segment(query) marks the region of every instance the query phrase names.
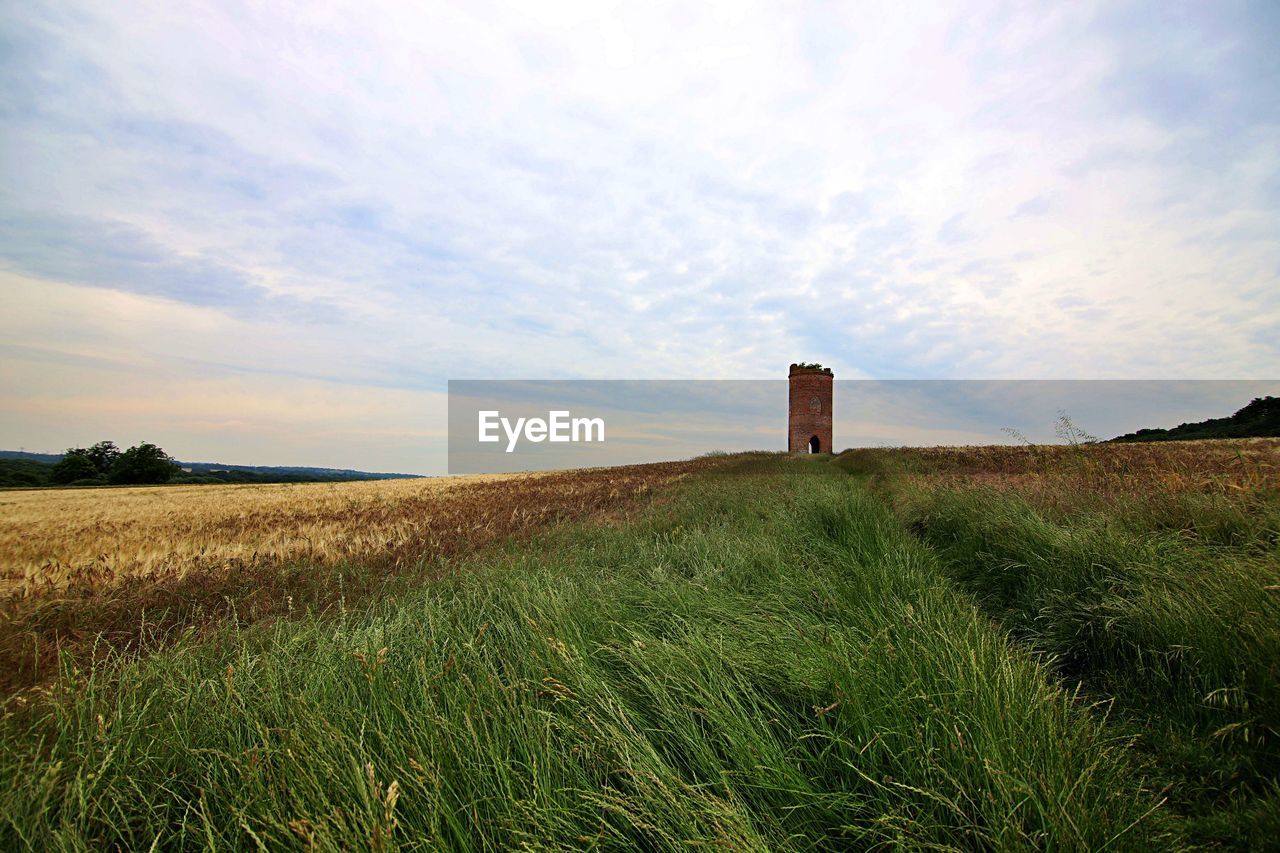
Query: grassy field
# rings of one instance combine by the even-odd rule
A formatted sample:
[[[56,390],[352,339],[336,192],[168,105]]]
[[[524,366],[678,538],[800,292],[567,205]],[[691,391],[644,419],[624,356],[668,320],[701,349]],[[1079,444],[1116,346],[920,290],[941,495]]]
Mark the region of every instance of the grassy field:
[[[0,847],[499,848],[792,848],[1111,849],[1266,846],[1280,836],[1277,738],[1280,734],[1280,505],[1275,482],[1277,442],[1193,445],[856,452],[833,459],[749,455],[592,476],[618,480],[573,512],[544,514],[541,524],[391,558],[313,555],[185,573],[206,583],[239,570],[281,599],[252,617],[190,608],[162,638],[115,645],[108,656],[82,654],[93,627],[10,693],[0,725]],[[581,474],[485,485],[497,519],[529,499],[551,501]],[[59,587],[22,598],[28,634],[54,616]],[[122,597],[136,607],[146,582],[83,582],[84,599]]]
[[[847,454],[835,464],[858,475],[895,508],[895,515],[938,555],[945,574],[1070,685],[1078,683],[1087,695],[1110,702],[1114,727],[1134,734],[1136,752],[1150,760],[1189,841],[1259,850],[1280,837],[1280,440],[1259,439],[1132,445],[861,451]]]

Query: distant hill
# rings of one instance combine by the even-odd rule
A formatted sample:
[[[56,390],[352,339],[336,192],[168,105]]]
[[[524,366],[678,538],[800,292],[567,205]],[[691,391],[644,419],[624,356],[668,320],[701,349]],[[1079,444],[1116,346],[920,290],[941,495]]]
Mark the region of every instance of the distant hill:
[[[368,472],[350,469],[344,469],[298,466],[253,466],[216,463],[179,461],[181,467],[190,468],[192,474],[222,471],[240,471],[279,476],[299,475],[303,476],[348,479],[390,479],[413,478],[421,475],[381,472]]]
[[[34,453],[30,452],[5,450],[0,450],[0,459],[20,460],[48,464],[54,464],[62,459],[63,454]]]
[[[1267,396],[1255,399],[1230,417],[1216,418],[1194,423],[1184,423],[1170,429],[1158,428],[1147,428],[1112,439],[1117,442],[1139,442],[1220,438],[1280,437],[1280,397]]]
[[[178,465],[186,470],[172,480],[175,484],[322,482],[413,478],[419,475],[301,466],[254,466],[219,463],[178,461]],[[49,473],[53,465],[62,459],[62,454],[35,453],[22,451],[0,450],[0,486],[37,486],[50,484]]]

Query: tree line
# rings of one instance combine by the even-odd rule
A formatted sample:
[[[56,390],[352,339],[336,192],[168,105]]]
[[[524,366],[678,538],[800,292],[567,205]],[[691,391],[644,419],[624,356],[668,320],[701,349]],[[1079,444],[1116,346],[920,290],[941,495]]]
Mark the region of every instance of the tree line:
[[[1147,428],[1112,439],[1117,442],[1138,442],[1224,438],[1267,437],[1280,437],[1280,397],[1266,396],[1256,398],[1229,417],[1208,419],[1200,422],[1184,423],[1172,428]]]
[[[321,469],[274,467],[228,466],[205,463],[180,463],[155,444],[144,442],[124,450],[111,441],[101,441],[88,447],[69,448],[60,457],[41,454],[20,454],[0,450],[0,487],[140,485],[170,484],[185,485],[251,484],[334,482],[405,477],[399,474],[377,474],[341,469]]]
[[[53,465],[49,473],[51,483],[63,485],[135,485],[168,483],[181,470],[174,460],[158,446],[144,442],[122,451],[112,441],[101,441],[87,448],[69,448],[61,460]]]

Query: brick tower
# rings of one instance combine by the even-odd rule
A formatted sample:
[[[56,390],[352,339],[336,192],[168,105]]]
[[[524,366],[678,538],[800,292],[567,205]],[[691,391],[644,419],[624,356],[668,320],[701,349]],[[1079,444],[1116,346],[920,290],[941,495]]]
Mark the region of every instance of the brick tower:
[[[833,374],[830,368],[813,367],[791,364],[789,375],[789,398],[788,451],[794,453],[832,453],[832,420]]]

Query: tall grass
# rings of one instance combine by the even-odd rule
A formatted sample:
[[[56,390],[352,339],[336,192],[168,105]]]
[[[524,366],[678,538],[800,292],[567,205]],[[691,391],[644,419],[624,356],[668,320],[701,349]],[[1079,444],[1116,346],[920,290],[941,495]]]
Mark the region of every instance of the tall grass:
[[[68,672],[49,698],[23,710],[10,706],[0,731],[0,846],[149,849],[154,846],[479,849],[587,847],[662,849],[708,844],[736,849],[870,847],[1129,849],[1176,842],[1176,827],[1103,715],[1065,692],[943,576],[932,553],[856,482],[822,463],[772,458],[741,462],[736,471],[688,480],[636,522],[569,528],[502,552],[417,592],[332,619],[305,618],[231,630],[110,669]]]
[[[1188,836],[1195,843],[1256,849],[1280,838],[1280,534],[1280,497],[1266,478],[1250,479],[1257,468],[1241,469],[1224,489],[1218,480],[1167,476],[1175,467],[1151,464],[1132,481],[1112,476],[1106,488],[1078,489],[1080,469],[1106,470],[1109,447],[1066,452],[1056,478],[1051,468],[1033,483],[984,478],[979,467],[967,479],[939,471],[935,479],[920,456],[909,469],[886,462],[873,468],[903,521],[938,551],[948,576],[975,595],[982,609],[1042,655],[1069,684],[1080,683],[1088,696],[1115,701],[1115,722],[1133,730],[1143,751],[1155,758],[1157,775],[1167,784],[1173,811],[1187,818]],[[1228,456],[1231,448],[1204,442],[1205,465]],[[1180,446],[1166,452],[1180,465],[1198,450]],[[871,470],[850,457],[842,465],[855,471]]]

